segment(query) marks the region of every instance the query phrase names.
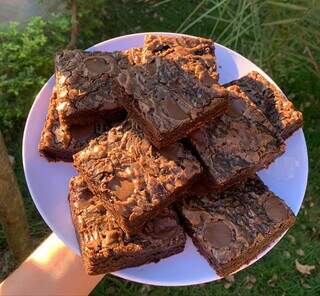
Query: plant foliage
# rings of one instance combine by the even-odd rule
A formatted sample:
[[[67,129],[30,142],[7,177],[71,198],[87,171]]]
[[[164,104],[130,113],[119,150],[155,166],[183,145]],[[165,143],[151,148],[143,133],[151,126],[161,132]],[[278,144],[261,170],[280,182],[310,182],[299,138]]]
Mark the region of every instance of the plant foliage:
[[[0,67],[1,71],[0,76],[0,128],[5,131],[12,129],[24,120],[36,94],[49,76],[53,71],[53,56],[56,51],[64,47],[68,40],[69,18],[67,14],[58,16],[54,15],[47,21],[40,17],[33,17],[23,27],[17,23],[11,23],[0,28]]]

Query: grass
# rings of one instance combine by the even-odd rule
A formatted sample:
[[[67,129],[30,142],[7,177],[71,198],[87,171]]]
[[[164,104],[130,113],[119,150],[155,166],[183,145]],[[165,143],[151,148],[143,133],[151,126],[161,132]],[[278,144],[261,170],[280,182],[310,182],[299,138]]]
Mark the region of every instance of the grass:
[[[91,295],[256,295],[320,295],[320,289],[320,151],[320,68],[320,6],[319,1],[308,0],[294,1],[212,0],[200,1],[167,0],[163,1],[106,1],[98,16],[105,25],[99,32],[80,40],[79,45],[84,48],[106,39],[125,34],[148,31],[177,31],[195,35],[213,37],[220,43],[236,50],[259,65],[275,80],[303,113],[304,117],[304,130],[308,146],[310,170],[308,186],[304,202],[295,225],[284,238],[272,251],[256,264],[236,274],[234,282],[224,280],[199,286],[175,288],[153,287],[129,282],[109,275],[97,286]],[[8,147],[11,154],[15,156],[16,162],[15,168],[25,200],[32,235],[37,241],[45,237],[49,231],[35,209],[26,187],[21,164],[21,142],[9,138]],[[304,275],[298,272],[295,267],[296,258],[300,263],[315,266],[315,270],[309,275]],[[6,248],[3,235],[0,230],[0,250]],[[304,256],[298,255],[300,249],[304,251]],[[86,26],[86,22],[81,22],[82,29]]]

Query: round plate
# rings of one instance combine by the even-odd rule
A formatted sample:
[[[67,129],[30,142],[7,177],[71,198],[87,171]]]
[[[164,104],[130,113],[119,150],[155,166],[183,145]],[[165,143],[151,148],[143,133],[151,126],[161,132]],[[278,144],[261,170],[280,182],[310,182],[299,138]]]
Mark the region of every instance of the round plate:
[[[23,141],[23,162],[26,179],[31,195],[36,206],[43,218],[52,230],[60,239],[76,253],[80,254],[79,247],[71,220],[67,198],[69,178],[77,174],[71,163],[50,163],[40,157],[37,148],[47,111],[49,100],[54,83],[54,76],[52,76],[43,87],[35,99],[26,123]],[[184,252],[157,262],[134,268],[123,269],[113,274],[126,279],[142,283],[167,286],[173,286],[197,284],[213,281],[220,278],[203,257],[199,254],[189,238]],[[259,174],[265,184],[288,204],[296,215],[299,211],[304,195],[307,183],[308,165],[307,149],[302,128],[286,141],[287,147],[285,153],[280,157],[266,170],[260,171]],[[220,78],[220,83],[225,83],[243,76],[253,70],[257,71],[270,81],[274,83],[263,71],[251,62],[237,53],[219,44],[215,44],[215,50]],[[88,49],[90,51],[107,51],[124,50],[134,47],[142,47],[145,33],[140,33],[116,38],[100,43]],[[253,263],[259,259],[275,246],[278,240],[249,264]],[[166,35],[179,35],[171,33],[156,33]]]

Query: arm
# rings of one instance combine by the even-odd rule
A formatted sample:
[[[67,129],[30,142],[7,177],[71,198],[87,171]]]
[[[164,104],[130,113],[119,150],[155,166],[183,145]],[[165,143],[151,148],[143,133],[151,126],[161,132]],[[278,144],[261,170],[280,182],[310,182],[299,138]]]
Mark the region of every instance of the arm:
[[[81,258],[68,249],[54,234],[51,234],[7,279],[0,284],[0,295],[88,295],[103,277],[103,275],[97,276],[88,276],[85,272],[82,263]]]

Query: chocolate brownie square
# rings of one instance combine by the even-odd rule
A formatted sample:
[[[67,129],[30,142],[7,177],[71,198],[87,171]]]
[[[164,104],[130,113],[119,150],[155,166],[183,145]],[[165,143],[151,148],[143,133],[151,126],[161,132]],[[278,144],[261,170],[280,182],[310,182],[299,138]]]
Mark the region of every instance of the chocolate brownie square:
[[[152,262],[156,262],[163,258],[176,254],[183,251],[185,244],[186,238],[182,228],[178,223],[176,213],[171,209],[164,209],[156,218],[149,221],[142,231],[135,235],[130,237],[125,234],[119,226],[115,218],[104,205],[99,197],[92,195],[82,177],[78,176],[71,179],[69,189],[69,199],[72,218],[78,239],[85,268],[89,275],[100,274],[116,271],[124,268],[137,266]]]
[[[51,161],[65,161],[70,162],[73,160],[72,155],[84,148],[88,144],[90,140],[100,135],[111,127],[103,119],[95,123],[84,125],[86,126],[72,126],[68,127],[60,125],[58,114],[56,107],[56,93],[54,89],[52,94],[46,119],[42,132],[38,148],[41,155]]]
[[[227,91],[215,81],[216,77],[211,73],[216,73],[214,60],[206,65],[204,57],[211,54],[197,55],[196,50],[197,46],[192,47],[187,45],[192,42],[197,43],[202,43],[198,40],[190,39],[190,42],[183,45],[176,46],[173,56],[182,50],[177,48],[183,48],[190,54],[186,56],[185,63],[180,60],[183,58],[168,58],[172,55],[165,56],[157,51],[150,55],[146,53],[152,53],[154,45],[150,45],[146,38],[146,44],[143,50],[144,54],[142,58],[142,63],[129,68],[122,71],[118,77],[119,83],[123,86],[129,97],[119,99],[131,116],[139,125],[151,143],[159,149],[175,142],[184,137],[190,132],[199,128],[209,121],[216,117],[220,116],[225,110],[227,106]],[[207,50],[214,51],[209,44],[205,47],[199,44],[199,50],[204,47]],[[175,38],[176,42],[186,41],[187,39]]]
[[[138,232],[149,219],[159,213],[177,199],[192,183],[198,177],[202,170],[200,164],[191,153],[178,143],[159,150],[151,145],[135,122],[129,120],[111,129],[106,133],[90,142],[86,148],[74,155],[74,166],[83,177],[93,193],[100,196],[106,207],[117,217],[119,226],[130,234]]]
[[[193,146],[206,167],[211,180],[211,186],[218,188],[224,188],[247,178],[259,170],[268,166],[273,160],[284,152],[285,145],[282,140],[277,134],[274,128],[261,111],[257,107],[254,103],[250,101],[238,86],[232,86],[227,88],[229,92],[229,106],[225,114],[213,122],[209,123],[202,128],[190,134],[189,138]]]
[[[198,78],[200,82],[209,87],[215,82],[218,82],[219,77],[216,66],[216,60],[214,51],[215,49],[213,40],[199,37],[191,37],[181,36],[177,37],[151,34],[147,34],[145,38],[142,56],[142,63],[148,63],[153,62],[156,56],[169,60],[173,60],[178,63],[182,68],[186,72],[194,75]]]
[[[116,78],[119,73],[121,68],[126,68],[132,63],[139,62],[140,53],[140,49],[133,49],[125,52],[87,52],[80,50],[67,50],[57,54],[55,58],[55,70],[57,94],[57,103],[56,108],[58,112],[61,124],[68,126],[75,125],[83,125],[107,118],[111,120],[117,120],[115,118],[123,108],[119,104],[118,99],[128,97],[117,81]]]
[[[268,81],[261,75],[257,72],[253,71],[247,75],[237,80],[228,83],[227,85],[237,85],[264,113],[269,120],[274,126],[283,139],[286,139],[290,136],[303,125],[303,120],[302,113],[296,110],[293,105],[283,94],[277,87]]]
[[[256,175],[239,184],[231,187],[223,192],[219,193],[212,191],[204,196],[194,196],[190,198],[183,199],[178,208],[186,230],[192,239],[199,251],[207,260],[220,276],[224,277],[236,271],[242,266],[247,264],[262,252],[294,223],[295,217],[293,213],[281,199],[269,190]]]

